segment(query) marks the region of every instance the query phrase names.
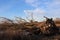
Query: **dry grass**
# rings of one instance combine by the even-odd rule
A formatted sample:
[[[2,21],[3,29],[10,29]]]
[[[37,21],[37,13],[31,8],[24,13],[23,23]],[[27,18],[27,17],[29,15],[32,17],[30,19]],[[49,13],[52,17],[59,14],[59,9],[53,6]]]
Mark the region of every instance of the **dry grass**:
[[[41,34],[37,35],[36,35],[33,33],[34,31],[35,26],[36,28],[40,28],[43,24],[44,26],[44,22],[35,22],[29,23],[31,22],[21,23],[19,22],[18,24],[14,23],[13,24],[7,23],[0,24],[0,40],[59,40],[60,38],[60,33],[59,35],[47,36]],[[60,22],[57,22],[56,20],[55,24],[60,27]],[[29,31],[31,32],[28,32]]]

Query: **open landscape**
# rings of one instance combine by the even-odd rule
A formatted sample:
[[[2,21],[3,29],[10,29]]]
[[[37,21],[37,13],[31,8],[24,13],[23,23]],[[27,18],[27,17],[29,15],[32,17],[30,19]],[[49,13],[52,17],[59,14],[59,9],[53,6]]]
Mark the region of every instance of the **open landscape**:
[[[51,21],[51,18],[47,18],[47,16],[45,20],[47,21],[38,22],[38,21],[29,20],[29,22],[25,21],[25,18],[23,21],[22,17],[20,20],[14,21],[4,17],[0,18],[5,20],[0,20],[0,40],[60,40],[60,20],[54,20],[52,19]],[[49,20],[50,20],[50,21],[49,22]],[[47,23],[48,23],[48,24],[47,25]]]
[[[60,0],[0,0],[0,40],[60,40]]]

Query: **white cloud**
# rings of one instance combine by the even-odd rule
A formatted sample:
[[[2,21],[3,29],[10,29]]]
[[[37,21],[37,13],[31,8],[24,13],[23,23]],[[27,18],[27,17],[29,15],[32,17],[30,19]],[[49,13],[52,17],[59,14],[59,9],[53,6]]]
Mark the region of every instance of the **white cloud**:
[[[49,9],[49,7],[52,8],[59,8],[60,6],[60,0],[54,0],[46,6],[48,6]]]
[[[25,0],[26,3],[33,3],[38,0]]]
[[[45,7],[49,10],[60,8],[60,0],[25,0],[26,3],[32,6],[37,7],[42,7],[40,6]]]
[[[60,17],[59,14],[60,16],[60,0],[53,0],[52,2],[47,4],[47,8],[45,9],[47,9],[47,13],[50,14],[50,17],[54,16],[55,17]]]
[[[24,10],[25,13],[32,13],[37,14],[35,13],[40,14],[44,14],[45,12],[45,11],[39,8],[37,8],[33,10]]]
[[[37,0],[25,0],[26,3],[32,6],[37,7],[38,7],[39,3],[39,1]]]
[[[33,15],[39,15],[39,16],[43,15],[51,17],[60,17],[60,0],[49,0],[51,1],[45,0],[25,0],[26,3],[34,7],[37,7],[33,10],[25,10],[26,14],[28,12],[36,13]],[[43,7],[43,11],[42,9]],[[45,13],[47,14],[44,14]],[[37,17],[36,16],[36,18],[37,18]]]
[[[39,8],[37,8],[32,10],[24,10],[24,13],[26,13],[26,15],[28,15],[29,18],[31,19],[31,15],[33,13],[33,17],[35,20],[38,20],[38,21],[40,20],[41,21],[42,19],[41,18],[42,18],[42,16],[44,16],[45,13],[46,13],[45,10],[43,10]],[[41,19],[41,20],[40,20]]]

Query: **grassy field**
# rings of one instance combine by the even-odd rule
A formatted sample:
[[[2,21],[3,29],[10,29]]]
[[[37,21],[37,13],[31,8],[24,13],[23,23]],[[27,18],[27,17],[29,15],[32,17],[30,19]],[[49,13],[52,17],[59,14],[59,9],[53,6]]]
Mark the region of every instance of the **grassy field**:
[[[45,35],[41,33],[40,32],[40,31],[38,31],[39,33],[38,34],[35,28],[39,28],[40,30],[40,26],[45,24],[43,23],[45,22],[26,22],[17,24],[15,23],[5,23],[7,22],[0,24],[0,40],[60,40],[60,33],[59,33],[52,35]],[[59,29],[60,31],[60,21],[54,21],[56,25]],[[36,34],[35,35],[35,33],[36,33]]]

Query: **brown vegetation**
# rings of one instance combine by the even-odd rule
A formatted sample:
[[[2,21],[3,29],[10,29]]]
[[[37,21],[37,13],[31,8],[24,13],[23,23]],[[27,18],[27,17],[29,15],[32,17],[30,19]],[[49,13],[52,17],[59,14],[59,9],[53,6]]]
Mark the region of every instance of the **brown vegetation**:
[[[18,20],[18,23],[14,23],[13,20],[7,19],[8,21],[5,22],[4,23],[0,24],[0,40],[45,40],[42,38],[42,36],[45,38],[44,36],[44,33],[47,33],[48,35],[49,31],[48,30],[50,30],[52,28],[53,31],[51,31],[50,33],[53,32],[55,33],[55,31],[58,25],[57,24],[59,24],[60,27],[60,22],[57,21],[54,22],[57,25],[56,28],[53,27],[53,24],[52,24],[52,27],[49,27],[49,24],[46,24],[46,21],[43,22],[37,22],[37,21],[34,21],[34,22],[32,20],[30,22],[27,22],[27,21],[22,21],[22,22],[21,21],[22,19],[21,20]],[[10,24],[9,22],[11,22]],[[48,29],[48,30],[45,29]],[[48,39],[45,39],[48,40]],[[8,22],[8,21],[10,21]],[[54,28],[54,30],[53,29]],[[41,35],[43,35],[41,36]],[[12,21],[12,22],[11,21]],[[21,23],[20,22],[21,22]],[[52,28],[53,27],[53,28]],[[47,31],[48,31],[48,32]],[[49,35],[50,35],[50,34]],[[40,38],[41,37],[41,38]]]

